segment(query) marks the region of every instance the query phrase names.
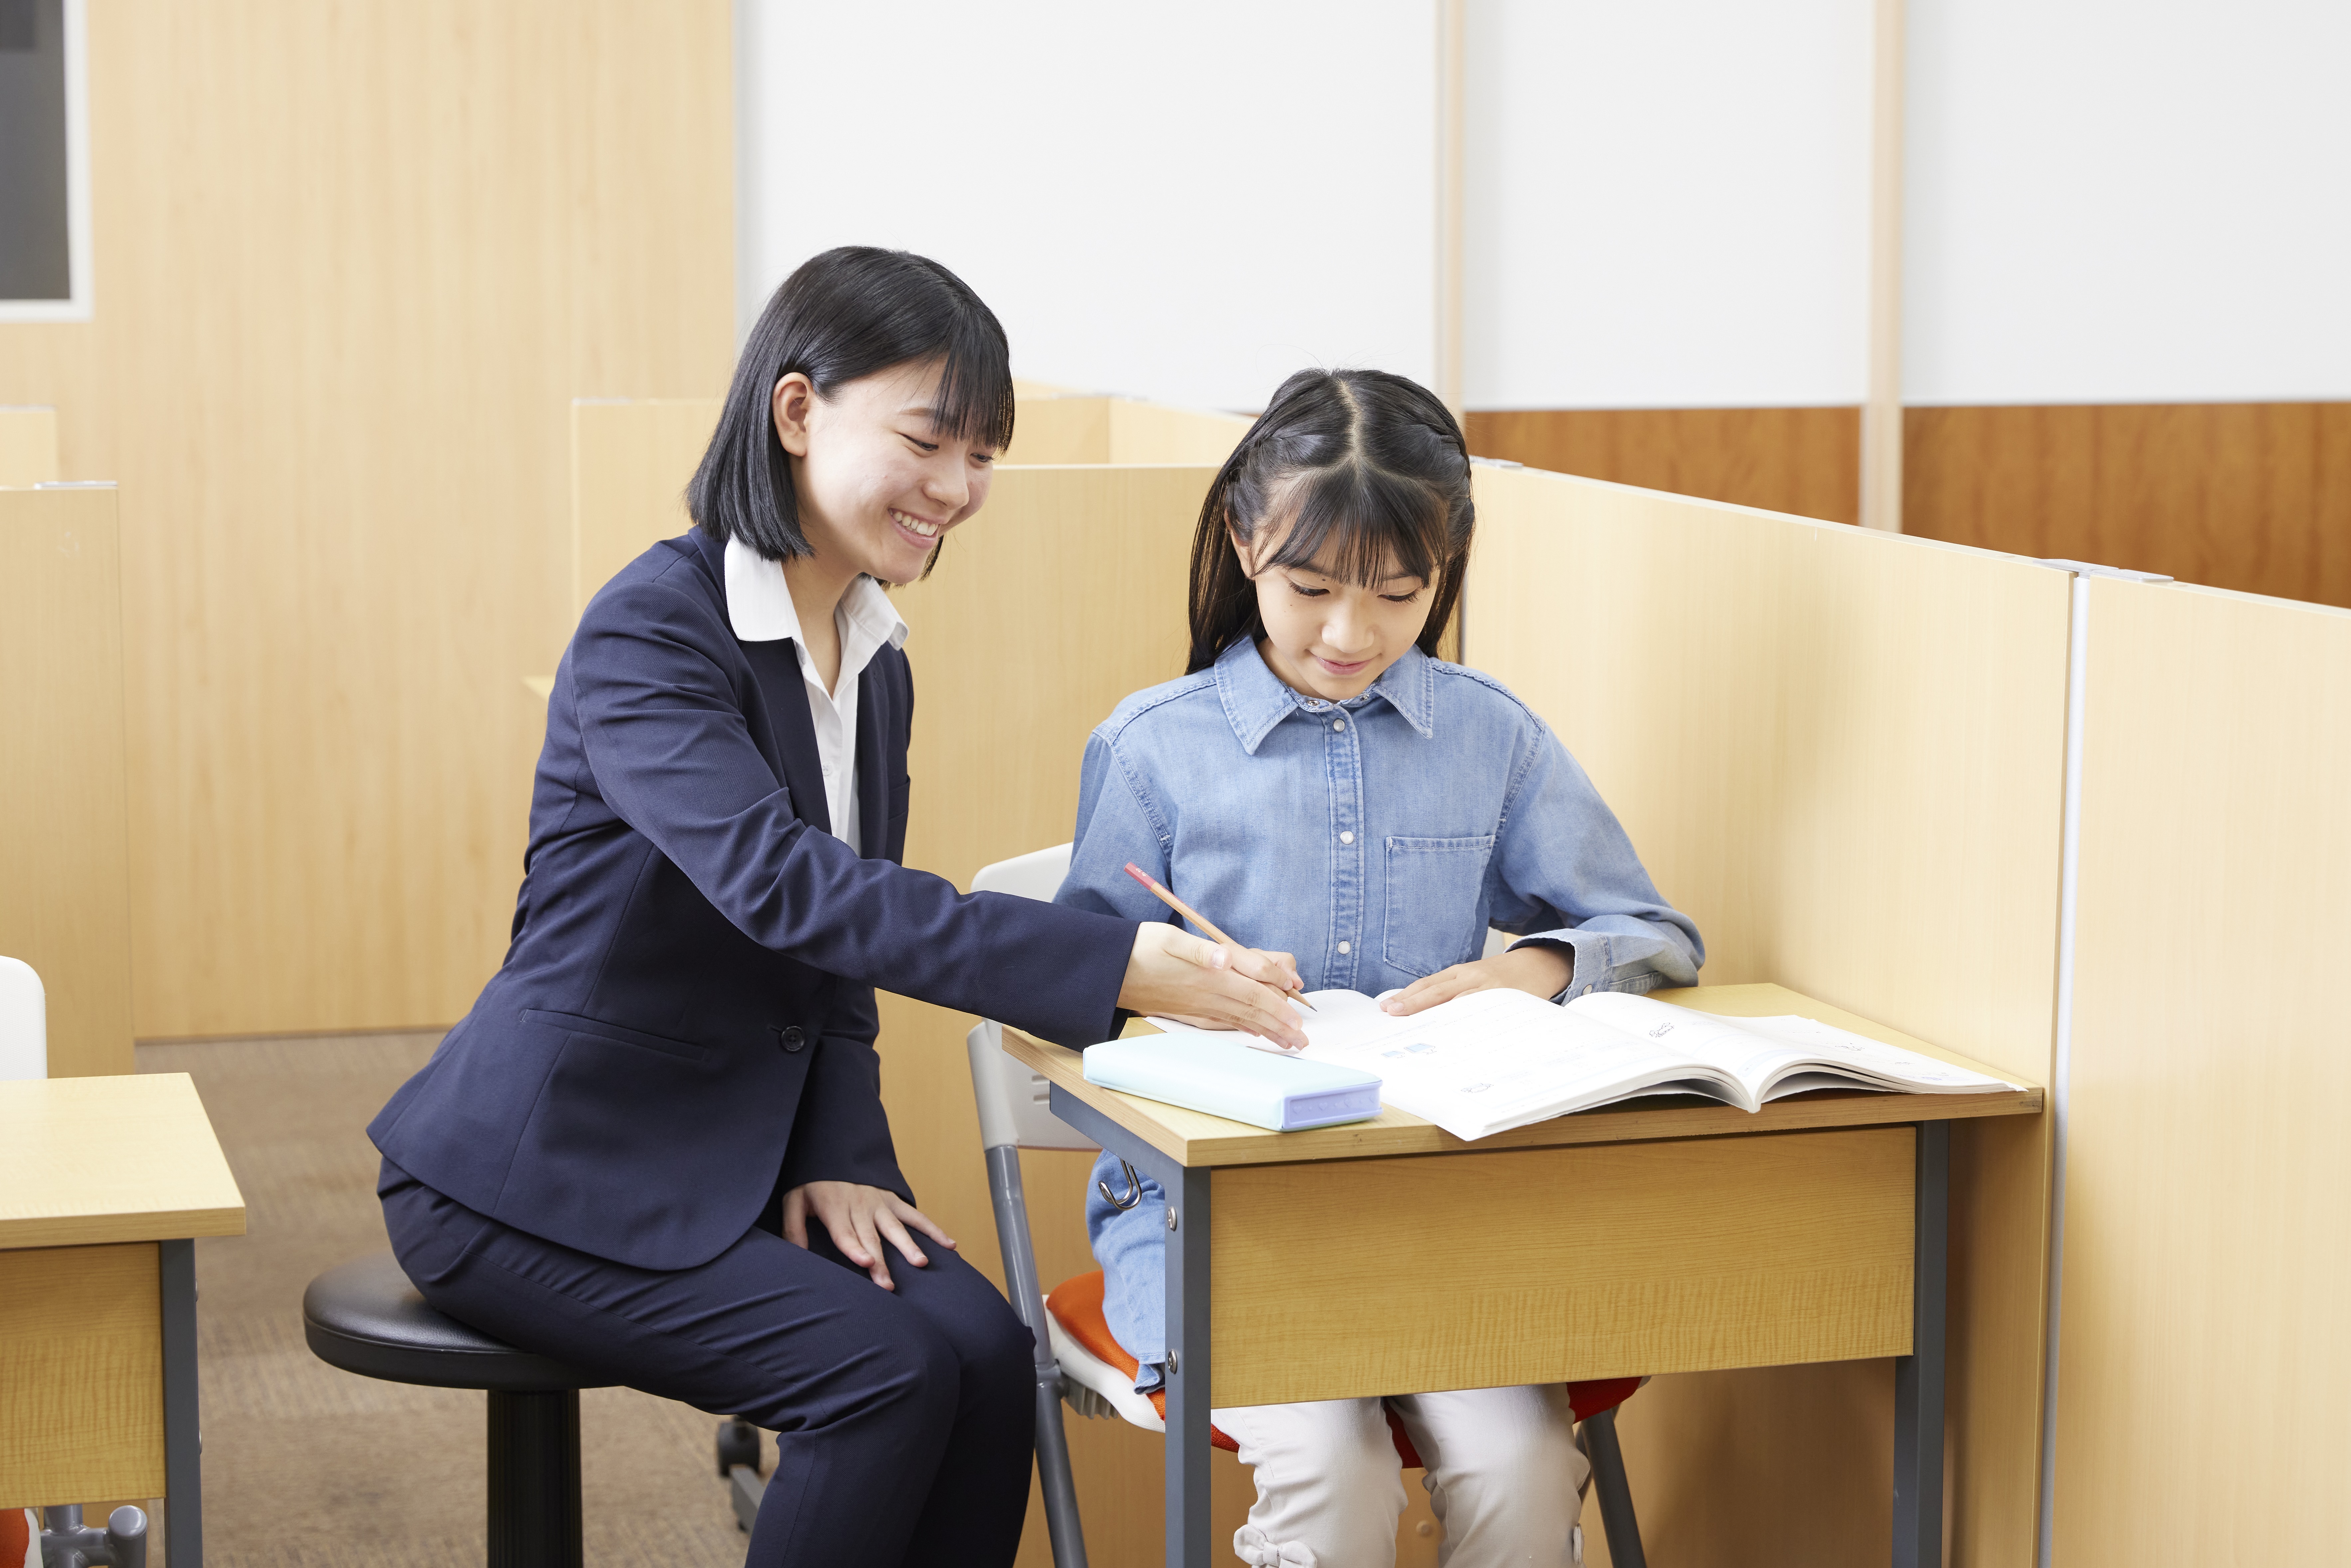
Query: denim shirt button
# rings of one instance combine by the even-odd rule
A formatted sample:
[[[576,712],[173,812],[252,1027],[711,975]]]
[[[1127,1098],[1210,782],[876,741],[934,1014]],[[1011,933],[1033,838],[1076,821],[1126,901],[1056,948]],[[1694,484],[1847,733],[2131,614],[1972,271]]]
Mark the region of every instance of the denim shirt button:
[[[1351,951],[1351,943],[1345,940],[1342,940],[1337,945],[1337,951],[1343,956],[1348,955]]]
[[[1335,731],[1343,731],[1346,727],[1346,721],[1343,718],[1334,720],[1332,727]]]
[[[1340,833],[1340,840],[1343,844],[1352,844],[1354,841],[1354,833],[1351,831],[1344,831]]]

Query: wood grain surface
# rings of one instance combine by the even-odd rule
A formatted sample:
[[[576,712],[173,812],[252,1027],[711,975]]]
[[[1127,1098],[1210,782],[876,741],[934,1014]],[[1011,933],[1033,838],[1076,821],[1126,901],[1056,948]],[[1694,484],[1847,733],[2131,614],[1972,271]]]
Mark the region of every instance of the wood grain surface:
[[[2061,572],[1999,555],[1534,472],[1479,471],[1480,536],[1468,589],[1468,660],[1504,679],[1560,736],[1614,809],[1667,898],[1692,915],[1708,942],[1708,982],[1773,981],[1980,1061],[2012,1081],[2047,1082],[2052,1062],[2069,578]],[[2030,1561],[2036,1526],[2048,1117],[1955,1129],[1951,1395],[1953,1563],[1965,1566]],[[1865,1539],[1819,1523],[1848,1502],[1833,1476],[1881,1462],[1885,1416],[1844,1371],[1805,1371],[1770,1383],[1782,1443],[1748,1447],[1728,1477],[1686,1471],[1705,1430],[1739,1430],[1756,1380],[1726,1374],[1658,1401],[1673,1418],[1627,1420],[1637,1496],[1716,1498],[1677,1548],[1687,1561],[1817,1564],[1851,1562]],[[1742,1519],[1789,1521],[1759,1546]]]
[[[1252,423],[1247,416],[1181,408],[1118,396],[1070,394],[1058,396],[1023,396],[1019,402],[1014,439],[1000,459],[1006,465],[1041,465],[1080,464],[1174,465],[1220,465]]]
[[[1907,413],[1906,527],[1913,534],[2030,555],[2068,558],[2166,574],[2188,582],[2336,605],[2351,605],[2351,402],[2252,403],[1915,408]]]
[[[1215,1405],[1249,1405],[1894,1355],[1911,1347],[1914,1130],[1899,1127],[1227,1168],[1214,1176],[1212,1358]]]
[[[731,10],[720,0],[665,6],[657,25],[621,0],[527,0],[486,9],[461,0],[364,0],[323,7],[196,0],[163,6],[101,3],[88,16],[97,313],[89,323],[0,326],[0,402],[56,405],[68,477],[121,480],[136,1030],[142,1038],[448,1023],[464,1012],[507,944],[540,711],[517,677],[548,670],[569,629],[568,402],[578,394],[712,395],[724,385],[734,344]]]
[[[133,1037],[131,890],[128,847],[120,569],[117,492],[111,488],[0,489],[0,952],[32,965],[47,991],[48,1073],[59,1077],[131,1071]]]
[[[0,406],[0,487],[30,486],[60,479],[57,413],[52,406],[18,404]]]
[[[1466,418],[1472,452],[1547,470],[1842,523],[1857,523],[1860,512],[1860,413],[1855,407],[1802,408],[1471,411]]]
[[[2351,612],[2201,590],[2091,582],[2055,1463],[2054,1561],[2089,1568],[2173,1562],[2326,1563],[2340,1551],[2342,1478],[2351,1470],[2351,1345],[2343,1335],[2351,1156],[2341,1122],[2351,1090],[2342,982],[2351,929]],[[2188,1433],[2198,1455],[2193,1486],[2176,1490],[2168,1471]]]
[[[243,1199],[190,1078],[182,1072],[0,1082],[0,1249],[64,1247],[245,1234]]]
[[[573,624],[597,591],[652,544],[685,532],[693,526],[685,506],[684,492],[709,444],[723,403],[718,398],[671,399],[574,399],[571,407],[570,444],[571,549],[570,615]]]
[[[0,1508],[42,1507],[109,1499],[153,1499],[164,1495],[161,1312],[157,1248],[152,1241],[102,1246],[0,1250]]]

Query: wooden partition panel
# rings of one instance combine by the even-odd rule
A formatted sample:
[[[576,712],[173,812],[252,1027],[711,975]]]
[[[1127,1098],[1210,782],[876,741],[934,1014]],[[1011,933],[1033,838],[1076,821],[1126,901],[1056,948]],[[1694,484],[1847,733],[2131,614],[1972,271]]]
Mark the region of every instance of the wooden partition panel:
[[[571,611],[557,652],[596,591],[655,541],[686,532],[692,526],[684,494],[712,437],[723,400],[582,398],[571,404]]]
[[[544,672],[569,626],[565,400],[586,390],[705,396],[723,387],[734,343],[731,9],[723,0],[689,0],[649,16],[624,0],[353,0],[332,5],[109,3],[88,15],[97,311],[89,323],[0,326],[0,400],[59,407],[67,475],[120,479],[137,1031],[144,1037],[418,1026],[454,1020],[499,959],[518,879],[539,707],[517,677]]]
[[[2351,1445],[2351,1344],[2343,1334],[2351,1155],[2342,1120],[2351,1099],[2351,1033],[2342,1004],[2351,905],[2351,612],[2199,589],[2091,580],[2055,1452],[2054,1560],[2067,1568],[2133,1568],[2155,1562],[2314,1563],[2338,1561]]]
[[[1019,402],[1014,439],[1003,457],[1008,465],[1104,464],[1131,465],[1220,465],[1252,422],[1245,416],[1177,408],[1138,400],[1103,395],[1070,394],[1056,396],[1023,396]]]
[[[1856,523],[1859,517],[1860,417],[1854,407],[1472,411],[1465,419],[1471,452],[1541,469],[1839,522]]]
[[[78,487],[0,490],[0,953],[32,965],[47,992],[48,1074],[64,1078],[132,1071],[132,971],[127,847],[120,568],[115,489]]]
[[[0,486],[28,486],[60,479],[56,409],[41,405],[0,405]]]
[[[2161,573],[2200,585],[2351,606],[2351,402],[1912,408],[1906,413],[1905,528],[1915,535],[2034,555],[2066,558]]]
[[[1708,982],[1776,981],[2043,1083],[2051,1068],[2069,578],[2011,558],[1555,475],[1479,470],[1479,538],[1468,587],[1468,661],[1501,677],[1554,727],[1617,811],[1666,895],[1695,917],[1708,945]],[[1625,1408],[1632,1479],[1656,1562],[1745,1567],[1876,1563],[1886,1553],[1892,1406],[1887,1363],[1837,1364],[1662,1379]],[[1951,1396],[1953,1563],[2007,1568],[2031,1561],[2035,1521],[2048,1139],[2044,1117],[1955,1130]]]

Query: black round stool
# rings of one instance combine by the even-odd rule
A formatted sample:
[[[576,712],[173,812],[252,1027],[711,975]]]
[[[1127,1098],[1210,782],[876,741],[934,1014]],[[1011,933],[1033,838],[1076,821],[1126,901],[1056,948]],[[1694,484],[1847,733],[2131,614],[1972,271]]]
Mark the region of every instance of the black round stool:
[[[441,1314],[426,1304],[388,1250],[321,1273],[308,1285],[303,1301],[306,1337],[312,1353],[331,1365],[360,1375],[413,1385],[487,1391],[487,1562],[490,1568],[580,1568],[583,1561],[578,1390],[610,1385],[610,1380],[513,1347]]]

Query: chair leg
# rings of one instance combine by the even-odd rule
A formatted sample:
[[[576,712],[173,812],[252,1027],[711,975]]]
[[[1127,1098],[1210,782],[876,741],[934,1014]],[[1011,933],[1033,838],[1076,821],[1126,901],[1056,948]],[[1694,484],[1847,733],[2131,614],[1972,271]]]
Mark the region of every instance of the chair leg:
[[[487,1568],[583,1568],[579,1399],[576,1390],[528,1393],[489,1393],[487,1420]]]
[[[1060,1394],[1061,1375],[1052,1353],[1030,1237],[1017,1146],[1006,1145],[986,1150],[992,1200],[1010,1301],[1022,1322],[1033,1333],[1036,1422],[1036,1454],[1055,1568],[1089,1568],[1069,1456]]]
[[[1646,1560],[1615,1427],[1615,1411],[1611,1408],[1583,1421],[1583,1427],[1612,1563],[1617,1568],[1646,1568]]]

